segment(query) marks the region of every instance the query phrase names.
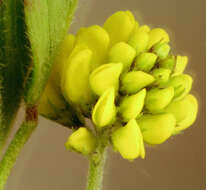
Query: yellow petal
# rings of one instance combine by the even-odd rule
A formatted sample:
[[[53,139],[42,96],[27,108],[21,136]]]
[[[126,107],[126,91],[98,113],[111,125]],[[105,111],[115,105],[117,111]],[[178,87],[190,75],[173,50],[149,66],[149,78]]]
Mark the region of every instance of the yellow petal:
[[[173,101],[173,102],[169,104],[165,110],[166,112],[171,113],[175,116],[177,122],[177,126],[175,128],[174,133],[178,133],[183,130],[191,126],[195,121],[197,116],[198,108],[198,103],[196,99],[193,95],[190,94],[188,95],[182,99],[177,101]]]
[[[160,42],[162,43],[166,42],[167,44],[170,40],[169,41],[169,36],[165,30],[160,28],[155,28],[151,30],[149,34],[149,40],[147,49],[149,49],[156,44]]]
[[[92,132],[88,130],[88,129],[84,127],[80,127],[80,128],[71,134],[67,141],[65,145],[67,149],[68,149],[84,154],[82,155],[87,155],[92,153],[95,149],[96,143],[96,138],[92,133]]]
[[[84,49],[79,51],[73,50],[77,53],[73,53],[68,60],[68,62],[64,70],[64,73],[62,77],[62,81],[61,88],[64,95],[67,100],[75,104],[85,105],[91,102],[93,98],[91,90],[89,84],[89,77],[91,70],[91,65],[92,51],[88,49]]]
[[[173,87],[170,87],[162,89],[156,88],[154,88],[148,91],[145,101],[145,107],[152,113],[157,113],[163,111],[164,108],[171,102],[173,97],[174,97],[174,89]]]
[[[155,80],[153,76],[144,72],[140,71],[132,71],[127,73],[122,77],[121,82],[121,91],[124,93],[132,94],[136,93],[143,88],[151,84]]]
[[[124,42],[118,42],[120,43],[116,43],[110,50],[108,54],[108,58],[109,62],[113,62],[122,63],[124,68],[124,70],[128,70],[130,67],[136,55],[136,53],[135,49],[126,43]]]
[[[133,16],[131,12],[127,11],[118,11],[111,16],[105,21],[104,26],[105,29],[108,33],[110,37],[111,45],[116,44],[114,43],[120,42],[122,41],[127,42],[135,26],[135,21]]]
[[[160,144],[167,140],[172,134],[174,130],[176,123],[175,117],[172,114],[166,113],[162,114],[152,115],[144,115],[137,120],[137,122],[139,125],[142,132],[143,137],[144,141],[148,143],[149,144]]]
[[[92,89],[94,93],[100,96],[101,95],[109,88],[113,88],[112,87],[117,91],[119,86],[119,77],[121,73],[123,68],[123,64],[121,63],[110,63],[102,65],[93,71],[90,76],[90,84]]]
[[[128,121],[132,119],[134,119],[139,115],[143,108],[144,104],[144,102],[146,94],[146,90],[144,89],[139,92],[133,95],[124,97],[122,101],[120,103],[119,111],[124,121]]]
[[[122,127],[121,127],[112,133],[112,141],[114,149],[118,151],[124,159],[133,160],[139,157],[140,155],[143,159],[145,155],[143,140],[139,127],[134,119],[133,119],[129,121],[126,126]]]
[[[115,101],[115,93],[114,88],[109,88],[111,89],[106,90],[103,94],[99,99],[94,108],[92,114],[92,119],[97,128],[101,128],[109,125],[113,123],[115,119],[116,112]]]
[[[77,45],[83,45],[89,48],[93,52],[92,61],[91,66],[92,64],[92,69],[94,69],[100,65],[104,62],[105,58],[108,48],[110,40],[109,37],[108,33],[101,27],[96,25],[85,28],[84,28],[79,31],[77,35],[76,44]]]

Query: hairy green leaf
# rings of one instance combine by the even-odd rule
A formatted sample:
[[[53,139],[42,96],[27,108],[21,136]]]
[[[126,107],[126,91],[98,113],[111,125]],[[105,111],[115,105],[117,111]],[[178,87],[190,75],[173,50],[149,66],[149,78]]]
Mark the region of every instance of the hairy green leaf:
[[[31,46],[32,58],[32,62],[33,66],[29,76],[28,81],[26,85],[25,100],[27,104],[37,104],[47,81],[50,73],[53,62],[60,44],[66,34],[74,12],[77,4],[77,0],[25,0],[25,18],[28,30],[28,36],[30,40]]]
[[[10,130],[17,111],[20,104],[26,71],[29,61],[29,48],[28,50],[29,43],[25,36],[25,32],[24,15],[23,0],[2,0],[0,3],[0,152],[4,145],[8,136]]]

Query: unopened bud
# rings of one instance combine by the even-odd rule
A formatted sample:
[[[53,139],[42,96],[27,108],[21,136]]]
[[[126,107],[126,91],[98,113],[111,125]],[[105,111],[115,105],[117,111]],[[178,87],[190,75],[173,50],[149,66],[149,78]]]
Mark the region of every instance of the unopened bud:
[[[170,86],[174,88],[174,100],[177,100],[182,98],[187,95],[190,91],[192,86],[192,83],[193,81],[191,76],[186,74],[182,74],[180,75],[174,76],[164,85],[162,86],[164,87],[168,87]]]
[[[124,70],[128,70],[130,67],[136,55],[136,53],[135,49],[126,43],[124,42],[121,42],[117,43],[113,46],[112,47],[108,53],[108,60],[109,62],[113,62],[122,63],[124,68]]]
[[[183,130],[189,127],[193,124],[196,119],[198,110],[198,103],[196,99],[193,95],[189,94],[182,99],[177,101],[173,101],[173,102],[169,104],[165,110],[166,112],[171,113],[175,116],[177,124],[176,128],[175,126],[174,134],[178,133]]]
[[[145,72],[149,72],[154,66],[157,59],[157,55],[153,54],[155,53],[146,52],[145,53],[141,53],[136,59],[135,64],[135,68],[133,69],[138,70],[140,70]]]
[[[129,121],[126,126],[122,127],[121,127],[112,133],[112,141],[114,149],[119,152],[124,159],[133,160],[139,157],[140,155],[143,159],[145,156],[145,151],[144,147],[143,138],[140,130],[138,125],[134,119],[133,119]]]
[[[107,90],[101,96],[98,100],[93,110],[92,117],[92,119],[97,128],[101,128],[107,126],[111,124],[115,121],[116,112],[115,101],[115,92],[114,88],[111,88]]]
[[[173,75],[178,75],[183,73],[188,63],[188,57],[186,56],[177,56],[176,58],[176,62],[175,67],[173,73]]]
[[[129,38],[134,29],[135,25],[135,21],[134,17],[131,12],[127,11],[118,11],[111,16],[105,21],[104,26],[105,29],[108,33],[110,37],[111,42],[111,46],[112,45],[118,42],[124,41],[124,42],[128,41]]]
[[[149,33],[149,40],[148,44],[147,49],[149,49],[156,44],[161,42],[162,43],[166,42],[167,44],[170,40],[169,41],[169,36],[165,30],[160,28],[156,28],[152,29]]]
[[[153,77],[154,75],[155,81],[154,83],[157,85],[162,85],[166,83],[169,79],[171,72],[171,70],[163,68],[157,68],[156,70],[155,68],[152,72]]]
[[[90,49],[93,53],[91,62],[92,69],[94,69],[100,65],[102,64],[106,57],[106,53],[107,53],[110,41],[108,33],[102,27],[95,25],[87,28],[83,28],[79,33],[77,33],[76,45],[79,46],[84,46]]]
[[[91,102],[93,98],[89,83],[89,77],[91,70],[91,65],[92,51],[88,49],[83,49],[85,50],[81,50],[69,58],[63,74],[62,79],[61,88],[64,95],[67,100],[72,103],[84,106],[85,105]]]
[[[139,115],[143,108],[144,104],[144,102],[146,94],[146,90],[144,89],[139,92],[133,95],[124,97],[122,101],[120,103],[119,112],[124,121],[128,121],[132,119],[134,119]]]
[[[175,57],[173,56],[169,56],[165,59],[160,61],[159,64],[160,68],[163,68],[168,69],[172,71],[173,71],[175,64],[176,60],[175,62]]]
[[[121,73],[123,68],[123,64],[121,63],[109,63],[107,64],[101,65],[101,66],[97,68],[91,73],[90,78],[90,84],[92,89],[94,93],[100,96],[101,95],[109,88],[113,88],[112,87],[117,91],[119,87],[119,77]]]
[[[170,51],[171,48],[170,47],[168,44],[169,43],[160,43],[162,42],[158,43],[155,45],[154,44],[153,51],[156,55],[157,55],[160,60],[161,60],[165,59],[168,55]]]
[[[142,26],[141,26],[137,29],[140,31],[146,32],[149,33],[151,29],[150,28],[148,25],[144,25]]]
[[[143,31],[141,31],[137,30],[131,37],[128,42],[128,44],[132,46],[136,51],[137,56],[138,55],[144,51],[146,50],[148,44],[149,38],[149,34],[147,32]]]
[[[92,133],[92,132],[88,130],[88,129],[84,127],[80,127],[80,128],[72,133],[69,137],[65,145],[67,149],[75,151],[80,153],[84,155],[86,155],[90,154],[95,150],[96,142],[96,138]]]
[[[167,140],[172,134],[174,130],[176,123],[175,117],[172,114],[166,113],[162,114],[152,115],[144,115],[137,120],[137,122],[139,125],[142,132],[143,137],[144,141],[148,143],[149,144],[160,144]]]
[[[145,101],[145,107],[152,113],[157,113],[163,111],[164,108],[171,102],[174,95],[174,89],[173,87],[169,87],[164,89],[154,88],[148,91]]]
[[[140,71],[131,71],[122,76],[121,83],[121,88],[120,90],[124,93],[128,94],[132,94],[136,93],[143,88],[149,85],[155,81],[153,80],[155,80],[153,76],[144,72]]]

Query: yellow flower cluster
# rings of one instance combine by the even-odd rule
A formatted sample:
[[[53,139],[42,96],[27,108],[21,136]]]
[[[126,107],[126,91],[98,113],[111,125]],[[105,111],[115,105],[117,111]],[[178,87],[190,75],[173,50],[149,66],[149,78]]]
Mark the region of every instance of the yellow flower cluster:
[[[146,25],[139,26],[133,15],[130,11],[118,11],[108,18],[105,22],[103,26],[96,25],[85,28],[81,28],[75,36],[70,34],[65,38],[55,64],[51,77],[39,106],[41,114],[46,115],[54,110],[48,106],[48,101],[60,108],[64,106],[58,97],[63,94],[66,101],[70,104],[84,116],[92,120],[95,126],[97,132],[107,128],[111,129],[110,137],[113,148],[121,154],[123,158],[130,160],[140,157],[145,158],[145,153],[144,142],[151,144],[161,144],[173,135],[179,133],[193,124],[196,118],[198,107],[197,99],[189,93],[192,86],[192,79],[190,75],[183,73],[188,61],[187,56],[175,56],[171,54],[169,42],[169,36],[165,30],[160,28],[155,28],[151,29]],[[66,147],[86,155],[91,154],[95,149],[98,138],[88,127],[83,126],[73,132],[66,143]]]

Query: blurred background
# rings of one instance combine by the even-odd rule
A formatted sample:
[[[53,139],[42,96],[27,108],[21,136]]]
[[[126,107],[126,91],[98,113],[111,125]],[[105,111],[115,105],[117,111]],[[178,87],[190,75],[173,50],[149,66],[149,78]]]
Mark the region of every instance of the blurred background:
[[[161,27],[166,28],[171,37],[171,45],[179,54],[188,55],[190,59],[188,67],[186,72],[192,75],[194,79],[193,92],[198,98],[200,106],[198,119],[195,124],[182,135],[174,137],[162,145],[146,148],[146,160],[138,159],[132,162],[122,159],[120,155],[109,150],[109,155],[106,165],[104,183],[104,190],[125,190],[129,189],[146,190],[202,190],[206,189],[206,128],[205,123],[206,103],[205,99],[206,95],[206,20],[206,0],[106,0],[102,1],[94,0],[79,0],[79,7],[72,25],[70,31],[75,33],[81,26],[88,26],[94,24],[102,24],[106,18],[116,11],[121,10],[131,10],[135,15],[137,20],[141,23],[145,23],[155,27]],[[29,141],[24,148],[8,181],[6,190],[66,190],[70,189],[75,190],[81,190],[85,189],[86,179],[88,164],[87,159],[76,153],[66,151],[64,144],[71,131],[41,117],[39,126]],[[18,124],[23,114],[20,111]]]

